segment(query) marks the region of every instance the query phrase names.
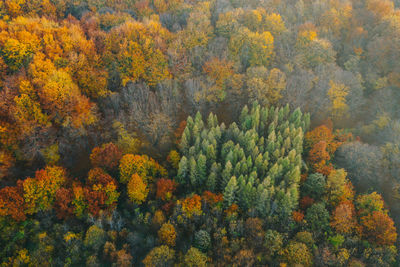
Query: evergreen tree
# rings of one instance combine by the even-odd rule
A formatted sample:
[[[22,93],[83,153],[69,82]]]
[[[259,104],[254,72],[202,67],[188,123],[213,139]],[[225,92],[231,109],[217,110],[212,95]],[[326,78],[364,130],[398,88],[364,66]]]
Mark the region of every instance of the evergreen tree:
[[[232,174],[232,165],[230,161],[228,161],[225,165],[225,167],[221,174],[221,183],[220,187],[223,191],[224,189],[229,181],[230,181]]]
[[[198,185],[198,180],[197,165],[196,161],[194,157],[191,157],[189,161],[189,173],[190,183],[192,187],[196,188]]]
[[[197,181],[197,185],[202,185],[206,182],[207,176],[207,157],[200,153],[197,159],[196,165],[197,171],[196,169]],[[195,184],[194,186],[196,186]]]
[[[237,181],[235,176],[232,176],[225,188],[223,192],[224,200],[225,203],[227,207],[228,207],[234,203],[236,195],[236,192],[238,188],[237,185]]]
[[[179,164],[178,172],[177,177],[177,182],[180,184],[185,184],[187,180],[189,173],[189,169],[187,157],[183,156],[180,161]]]

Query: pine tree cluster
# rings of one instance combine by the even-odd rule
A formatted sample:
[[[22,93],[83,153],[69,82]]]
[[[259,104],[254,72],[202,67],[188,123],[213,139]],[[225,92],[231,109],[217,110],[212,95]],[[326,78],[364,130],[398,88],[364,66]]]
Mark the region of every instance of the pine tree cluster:
[[[187,124],[182,136],[180,144],[181,159],[176,179],[184,187],[199,192],[206,190],[223,193],[225,206],[236,204],[244,211],[262,217],[287,218],[296,207],[299,195],[298,191],[302,164],[303,133],[308,128],[310,119],[308,114],[303,115],[299,108],[290,113],[289,105],[281,108],[271,107],[262,107],[255,101],[250,111],[246,105],[242,110],[238,125],[235,121],[227,128],[224,123],[219,124],[217,116],[211,113],[208,117],[207,122],[203,121],[201,114],[197,113],[194,119],[190,115],[187,119]]]

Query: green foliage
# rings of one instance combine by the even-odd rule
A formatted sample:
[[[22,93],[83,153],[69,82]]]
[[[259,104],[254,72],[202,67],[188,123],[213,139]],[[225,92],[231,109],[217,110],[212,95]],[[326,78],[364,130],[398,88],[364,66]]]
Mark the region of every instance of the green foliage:
[[[208,232],[204,230],[200,230],[196,232],[194,238],[194,246],[204,252],[205,252],[210,248],[211,244],[211,240],[210,236]]]
[[[95,225],[93,225],[87,230],[84,242],[85,246],[94,250],[95,251],[96,251],[105,243],[106,239],[106,234],[104,230]]]
[[[318,237],[325,232],[329,230],[329,217],[330,219],[329,213],[325,207],[325,203],[315,203],[317,204],[313,204],[309,209],[308,208],[306,213],[305,218],[307,222],[308,229],[312,232]]]
[[[324,195],[326,183],[326,179],[325,176],[319,173],[315,173],[308,176],[306,180],[302,185],[302,193],[306,196],[308,196],[314,199],[314,200],[318,200]]]
[[[178,170],[177,181],[196,191],[205,190],[224,193],[224,203],[228,206],[235,203],[246,211],[254,207],[259,215],[266,217],[271,211],[271,202],[275,200],[278,207],[274,210],[281,216],[286,216],[297,206],[300,175],[303,131],[306,127],[303,114],[298,110],[291,114],[288,106],[284,108],[262,107],[255,102],[250,110],[245,106],[242,111],[239,123],[233,123],[226,129],[221,125],[217,125],[217,119],[210,113],[207,123],[203,122],[201,115],[197,113],[194,120],[189,116],[180,145],[182,156]],[[221,132],[222,139],[216,136],[215,132]],[[296,140],[296,136],[300,140],[292,144],[291,140]]]

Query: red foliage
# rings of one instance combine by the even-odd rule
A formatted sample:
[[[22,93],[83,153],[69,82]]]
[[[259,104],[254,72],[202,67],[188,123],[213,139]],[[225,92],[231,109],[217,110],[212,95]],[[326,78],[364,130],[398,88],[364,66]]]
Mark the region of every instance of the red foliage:
[[[171,202],[168,202],[162,206],[162,210],[168,215],[170,215],[172,211],[175,206],[175,202],[173,201],[169,201]]]
[[[217,194],[213,193],[210,191],[204,191],[202,197],[203,198],[205,202],[212,206],[213,206],[218,203],[223,201],[223,195],[221,194]]]
[[[157,186],[156,197],[164,201],[167,201],[171,199],[173,194],[174,193],[176,189],[176,182],[170,179],[162,178],[157,181]]]
[[[102,169],[100,168],[95,168],[91,170],[90,169],[88,176],[88,183],[89,185],[100,184],[104,186],[105,186],[110,183],[117,185],[117,183],[115,179],[114,179]]]
[[[314,199],[308,196],[304,196],[304,197],[300,199],[300,207],[304,210],[305,210],[309,207],[314,203]]]
[[[11,216],[11,218],[17,221],[24,221],[26,218],[24,211],[24,199],[22,195],[22,188],[19,186],[15,187],[5,187],[0,190],[0,216]]]
[[[74,208],[72,204],[73,198],[73,193],[71,189],[67,188],[61,188],[57,190],[56,195],[56,199],[54,205],[55,211],[56,209],[57,217],[60,219],[65,219],[72,216],[74,212]]]
[[[107,208],[105,203],[107,198],[106,193],[103,191],[98,191],[92,190],[89,188],[84,188],[84,194],[87,205],[88,212],[95,217],[99,215],[100,210],[104,210]]]
[[[106,144],[105,144],[100,147],[95,147],[92,151],[90,158],[92,165],[96,167],[99,167],[111,170],[117,167],[121,158],[122,158],[122,154],[121,150],[114,144],[112,143],[108,143]]]

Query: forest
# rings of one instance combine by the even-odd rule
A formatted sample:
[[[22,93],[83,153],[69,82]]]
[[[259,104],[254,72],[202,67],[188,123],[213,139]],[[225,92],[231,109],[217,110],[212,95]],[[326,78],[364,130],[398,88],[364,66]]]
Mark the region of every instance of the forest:
[[[15,0],[0,0],[0,266],[123,266],[166,267],[178,266],[199,267],[203,266],[350,267],[395,267],[400,265],[400,144],[400,0]]]

